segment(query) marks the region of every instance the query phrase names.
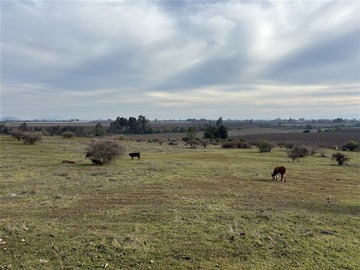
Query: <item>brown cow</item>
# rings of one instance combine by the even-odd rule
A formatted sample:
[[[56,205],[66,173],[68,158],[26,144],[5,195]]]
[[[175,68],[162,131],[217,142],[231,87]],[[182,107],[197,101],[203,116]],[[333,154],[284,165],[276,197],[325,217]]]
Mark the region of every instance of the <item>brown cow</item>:
[[[140,153],[138,152],[136,153],[130,153],[129,155],[132,159],[132,161],[134,157],[138,157],[136,158],[140,159]]]
[[[281,180],[280,180],[281,182],[284,178],[284,182],[286,182],[286,168],[283,166],[276,166],[274,169],[273,173],[271,174],[272,178],[272,180],[276,180],[276,182],[279,174],[281,175]]]

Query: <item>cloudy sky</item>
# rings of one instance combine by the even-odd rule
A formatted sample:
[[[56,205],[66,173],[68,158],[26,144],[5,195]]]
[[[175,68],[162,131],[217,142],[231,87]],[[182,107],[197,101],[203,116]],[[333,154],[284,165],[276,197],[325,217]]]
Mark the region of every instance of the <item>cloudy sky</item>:
[[[221,116],[226,119],[316,118],[360,118],[360,5],[358,1],[304,1],[192,0],[120,0],[116,1],[54,0],[1,0],[1,116],[12,116],[24,119],[51,117],[90,119],[125,117],[143,115],[150,119],[172,119],[199,118],[216,119]]]

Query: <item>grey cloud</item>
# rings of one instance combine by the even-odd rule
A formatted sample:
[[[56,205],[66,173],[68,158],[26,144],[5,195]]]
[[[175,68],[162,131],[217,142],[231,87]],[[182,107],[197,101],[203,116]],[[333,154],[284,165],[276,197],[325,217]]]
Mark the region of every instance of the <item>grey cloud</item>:
[[[266,78],[284,82],[301,83],[328,83],[352,81],[353,82],[359,81],[360,68],[359,61],[360,57],[359,50],[360,31],[356,30],[345,34],[330,40],[324,40],[318,43],[313,44],[310,46],[294,52],[289,56],[274,63],[264,72]]]
[[[106,117],[114,117],[120,105],[125,111],[130,109],[126,102],[131,103],[132,108],[150,117],[166,111],[171,118],[180,113],[187,113],[189,117],[196,117],[202,110],[210,114],[212,108],[217,113],[219,108],[223,108],[222,116],[233,115],[238,105],[245,108],[244,99],[249,103],[254,115],[261,114],[262,104],[254,103],[263,97],[271,99],[272,89],[285,84],[291,86],[304,85],[313,90],[303,94],[305,99],[313,94],[319,99],[332,95],[338,97],[343,90],[343,97],[353,97],[354,91],[345,88],[349,85],[358,85],[360,80],[359,45],[359,14],[352,10],[360,7],[357,2],[327,2],[231,1],[193,1],[187,0],[167,1],[13,1],[1,1],[1,44],[2,108],[5,114],[14,114],[12,108],[27,108],[25,113],[31,113],[31,106],[26,107],[30,99],[41,110],[41,105],[37,100],[52,106],[42,106],[46,110],[58,108],[63,111],[61,96],[70,96],[75,100],[71,109],[72,117],[84,117],[89,108],[98,108],[97,112],[106,111]],[[174,104],[181,96],[197,92],[201,98],[204,89],[211,89],[214,95],[232,94],[239,93],[232,106],[226,106],[217,99],[189,99],[183,107],[180,103],[174,111],[166,104]],[[144,102],[149,92],[172,94],[165,102],[155,101],[145,107]],[[318,85],[336,85],[336,90],[323,95],[316,91]],[[24,89],[13,92],[17,85],[23,85]],[[275,116],[281,116],[275,108]],[[81,103],[81,110],[75,106]],[[261,89],[266,84],[270,87]]]

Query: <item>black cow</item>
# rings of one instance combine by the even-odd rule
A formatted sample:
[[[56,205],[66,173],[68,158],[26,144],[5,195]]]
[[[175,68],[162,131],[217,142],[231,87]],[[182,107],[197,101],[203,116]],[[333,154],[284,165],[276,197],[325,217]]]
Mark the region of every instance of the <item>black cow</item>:
[[[134,157],[138,157],[136,158],[140,159],[140,153],[138,152],[136,153],[129,153],[129,155],[132,159],[132,161]]]

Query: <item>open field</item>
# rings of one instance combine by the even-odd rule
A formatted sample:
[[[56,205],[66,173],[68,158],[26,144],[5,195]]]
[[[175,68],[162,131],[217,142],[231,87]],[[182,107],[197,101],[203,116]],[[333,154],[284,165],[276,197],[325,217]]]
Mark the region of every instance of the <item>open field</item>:
[[[64,139],[60,137],[46,137],[34,145],[25,145],[7,136],[0,136],[1,163],[0,168],[0,269],[359,269],[360,261],[360,152],[343,152],[351,158],[348,166],[337,166],[331,159],[332,150],[327,150],[328,157],[311,156],[294,163],[287,158],[285,149],[275,148],[269,153],[260,153],[255,149],[224,150],[214,144],[205,148],[191,149],[182,144],[175,145],[159,144],[126,140],[120,141],[129,152],[141,151],[141,160],[131,160],[128,155],[109,165],[96,166],[83,157],[90,138]],[[270,174],[275,166],[282,164],[288,168],[287,183],[272,181]],[[73,160],[78,164],[61,164],[64,159]]]

